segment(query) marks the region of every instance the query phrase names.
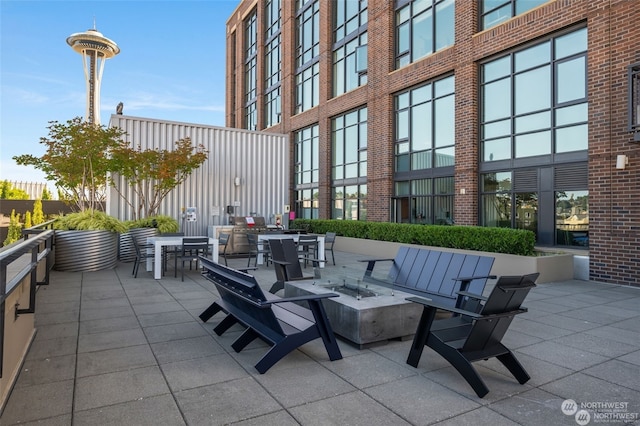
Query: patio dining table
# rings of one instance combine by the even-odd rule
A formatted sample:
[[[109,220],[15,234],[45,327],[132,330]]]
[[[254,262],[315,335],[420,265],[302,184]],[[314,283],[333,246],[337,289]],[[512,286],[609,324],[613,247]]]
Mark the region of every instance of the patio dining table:
[[[153,254],[153,262],[150,257],[147,258],[146,269],[148,271],[154,270],[154,279],[162,279],[162,246],[182,246],[182,239],[186,237],[199,237],[197,236],[155,236],[147,238],[147,243],[154,245],[153,249],[147,249],[148,254],[151,250]],[[209,243],[212,247],[211,254],[211,258],[214,262],[218,262],[218,239],[209,238]]]

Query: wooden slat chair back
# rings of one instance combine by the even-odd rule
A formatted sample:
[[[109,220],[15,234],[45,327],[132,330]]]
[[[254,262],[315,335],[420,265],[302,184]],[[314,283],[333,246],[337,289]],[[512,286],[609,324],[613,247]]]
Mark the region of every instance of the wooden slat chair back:
[[[444,303],[455,305],[459,303],[458,291],[462,290],[477,294],[482,294],[495,259],[491,257],[424,249],[405,246],[400,246],[390,269],[385,282],[402,291],[425,296]],[[370,260],[363,280],[368,281],[380,281],[372,278],[372,273],[376,260]],[[474,278],[466,280],[462,279],[467,277]]]
[[[481,352],[491,345],[501,341],[516,315],[527,311],[521,309],[521,305],[528,294],[531,288],[535,287],[535,281],[539,275],[538,273],[521,276],[501,276],[483,306],[480,314],[484,316],[496,315],[495,319],[488,321],[477,320],[472,323],[470,331],[460,351],[467,353]]]
[[[250,320],[250,316],[258,320],[260,324],[264,325],[263,329],[264,333],[272,339],[271,343],[278,340],[278,336],[283,335],[284,331],[281,326],[272,309],[264,309],[260,308],[260,303],[268,301],[254,276],[229,268],[213,268],[208,262],[205,265],[207,278],[215,282],[217,289],[225,303],[238,308],[238,312],[234,312],[234,314],[248,312],[252,313],[247,315],[240,314],[240,318],[236,318],[241,322],[245,323]],[[234,294],[243,294],[245,298],[236,297]]]
[[[284,288],[284,282],[300,280],[313,279],[313,275],[304,274],[298,256],[298,252],[293,238],[287,238],[283,239],[270,239],[269,241],[272,263],[273,261],[276,277],[276,281],[268,292],[274,293]]]

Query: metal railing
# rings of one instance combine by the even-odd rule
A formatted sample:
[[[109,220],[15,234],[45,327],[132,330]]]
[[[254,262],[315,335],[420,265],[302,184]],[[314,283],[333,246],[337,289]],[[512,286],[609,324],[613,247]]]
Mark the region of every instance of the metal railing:
[[[31,228],[23,231],[23,240],[16,242],[0,251],[0,378],[2,377],[3,369],[5,325],[5,306],[8,297],[28,277],[30,281],[29,290],[29,306],[22,308],[15,307],[15,316],[35,313],[36,293],[37,285],[49,285],[49,274],[54,262],[53,258],[54,230],[45,228],[50,227],[50,222],[38,226],[40,228]],[[43,280],[38,282],[38,266],[42,261],[46,262],[46,266]]]

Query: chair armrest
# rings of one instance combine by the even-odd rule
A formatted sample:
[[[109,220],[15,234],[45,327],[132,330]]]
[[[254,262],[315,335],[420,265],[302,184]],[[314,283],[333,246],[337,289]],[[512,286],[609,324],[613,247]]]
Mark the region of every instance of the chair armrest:
[[[421,304],[426,307],[431,307],[443,310],[457,314],[468,316],[474,318],[481,318],[482,316],[480,314],[462,309],[447,306],[432,300],[419,297],[411,297],[405,299],[415,303]]]
[[[322,260],[301,254],[297,257],[300,259],[302,259],[313,262],[324,263],[328,261],[326,260]]]
[[[336,293],[323,293],[321,294],[315,294],[282,298],[281,298],[264,301],[260,304],[264,307],[267,307],[268,305],[281,303],[288,302],[293,302],[313,300],[318,300],[322,299],[327,298],[339,297],[340,295]]]
[[[471,298],[483,301],[485,301],[489,298],[484,296],[473,293],[472,293],[465,291],[458,291],[457,294],[461,296],[465,296]]]
[[[477,279],[495,279],[498,277],[495,275],[488,275],[486,276],[480,276],[462,277],[458,277],[452,279],[455,281],[469,282]]]
[[[467,291],[470,285],[471,281],[475,280],[476,279],[494,279],[498,278],[494,275],[489,275],[485,276],[479,276],[465,277],[461,277],[453,278],[454,281],[460,281],[460,291]]]
[[[271,261],[275,264],[286,266],[291,264],[291,262],[275,260],[275,259]]]
[[[365,277],[371,277],[375,266],[376,262],[389,261],[395,261],[395,259],[383,258],[381,259],[367,259],[357,260],[360,262],[367,262],[367,267],[365,273]]]

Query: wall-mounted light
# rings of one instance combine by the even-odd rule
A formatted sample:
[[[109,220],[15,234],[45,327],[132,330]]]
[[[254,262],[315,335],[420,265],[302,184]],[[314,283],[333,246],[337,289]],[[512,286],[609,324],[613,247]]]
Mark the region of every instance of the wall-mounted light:
[[[623,154],[619,155],[617,155],[616,165],[616,169],[623,170],[624,170],[629,163],[629,160],[627,156]]]
[[[239,177],[235,177],[234,182],[235,186],[240,186],[241,184],[241,178]]]

